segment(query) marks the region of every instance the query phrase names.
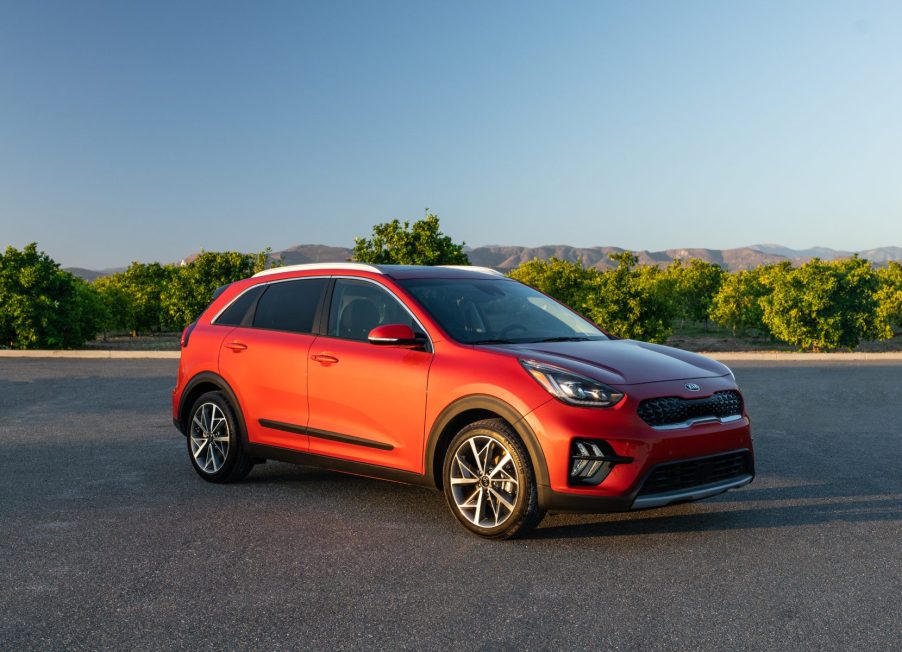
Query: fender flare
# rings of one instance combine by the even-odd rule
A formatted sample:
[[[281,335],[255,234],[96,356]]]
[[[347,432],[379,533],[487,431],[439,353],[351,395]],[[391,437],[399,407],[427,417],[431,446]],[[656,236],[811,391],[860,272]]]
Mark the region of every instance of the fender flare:
[[[475,410],[494,413],[509,423],[520,437],[530,456],[537,485],[549,486],[549,479],[546,460],[541,446],[536,435],[524,418],[513,406],[498,398],[488,395],[474,394],[459,398],[444,408],[434,422],[428,435],[424,453],[424,466],[427,478],[435,479],[435,455],[443,434],[447,428],[457,417],[466,412]],[[457,433],[453,432],[451,438]]]
[[[225,394],[236,414],[238,421],[239,438],[243,448],[247,449],[248,443],[246,427],[243,411],[235,393],[227,381],[215,372],[203,371],[191,378],[186,384],[180,396],[178,410],[179,428],[185,435],[188,415],[187,411],[192,407],[185,402],[185,398],[190,395],[197,386],[203,384],[212,384]]]

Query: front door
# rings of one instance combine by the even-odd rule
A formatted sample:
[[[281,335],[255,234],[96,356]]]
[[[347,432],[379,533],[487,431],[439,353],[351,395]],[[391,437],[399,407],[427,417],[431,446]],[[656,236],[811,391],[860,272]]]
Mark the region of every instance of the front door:
[[[430,351],[369,344],[367,337],[368,332],[378,325],[404,323],[421,332],[422,328],[397,298],[381,285],[369,281],[338,278],[335,282],[330,306],[327,334],[318,338],[311,347],[308,365],[310,418],[308,428],[309,452],[422,473],[425,411],[428,374],[433,357]]]

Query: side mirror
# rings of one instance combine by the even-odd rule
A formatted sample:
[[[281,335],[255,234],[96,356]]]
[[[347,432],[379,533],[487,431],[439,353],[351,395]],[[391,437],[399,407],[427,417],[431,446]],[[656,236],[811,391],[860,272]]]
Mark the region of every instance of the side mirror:
[[[402,324],[387,324],[378,326],[371,330],[368,335],[368,340],[372,345],[391,346],[421,346],[427,342],[423,336],[417,336],[410,326]]]

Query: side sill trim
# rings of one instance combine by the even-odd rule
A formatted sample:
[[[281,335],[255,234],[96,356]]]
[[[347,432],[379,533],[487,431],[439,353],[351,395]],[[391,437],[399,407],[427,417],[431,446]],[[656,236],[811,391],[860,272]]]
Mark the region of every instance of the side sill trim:
[[[264,419],[257,420],[261,426],[272,429],[329,440],[383,450],[393,450],[394,447],[390,444],[362,438],[326,431],[300,426],[293,424]]]
[[[250,443],[247,447],[248,451],[253,457],[276,460],[284,462],[320,468],[343,473],[418,486],[422,486],[435,489],[434,483],[427,476],[417,473],[393,468],[336,458],[307,452],[267,445]]]
[[[722,493],[728,490],[744,486],[750,483],[754,479],[754,474],[746,474],[740,477],[720,482],[688,489],[656,494],[643,495],[636,498],[632,505],[632,510],[665,506],[672,503],[699,500]]]

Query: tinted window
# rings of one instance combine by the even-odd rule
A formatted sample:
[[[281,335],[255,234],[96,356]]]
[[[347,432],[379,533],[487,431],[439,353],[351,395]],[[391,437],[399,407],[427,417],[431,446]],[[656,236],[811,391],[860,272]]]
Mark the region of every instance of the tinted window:
[[[328,283],[328,279],[319,278],[315,279],[303,279],[269,284],[258,302],[252,326],[259,328],[302,333],[311,333],[316,312],[324,289]]]
[[[370,330],[378,325],[389,324],[407,324],[416,331],[421,330],[411,316],[395,297],[387,291],[369,282],[341,279],[337,279],[335,285],[331,304],[328,331],[329,336],[359,341],[366,341]]]
[[[219,316],[214,323],[220,325],[240,325],[246,314],[261,293],[265,289],[265,285],[258,285],[246,291],[231,303]]]

